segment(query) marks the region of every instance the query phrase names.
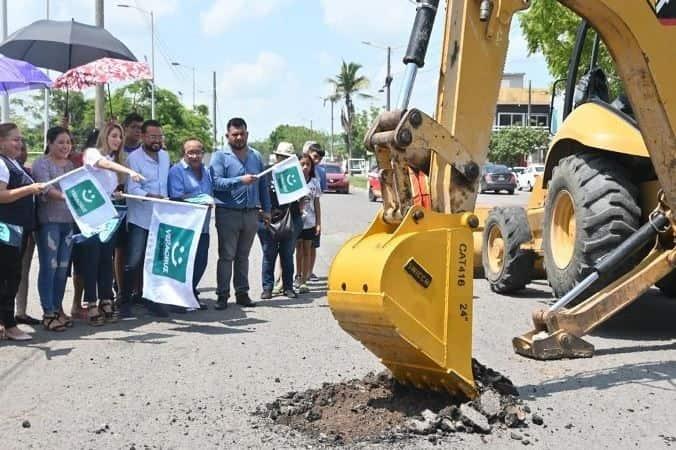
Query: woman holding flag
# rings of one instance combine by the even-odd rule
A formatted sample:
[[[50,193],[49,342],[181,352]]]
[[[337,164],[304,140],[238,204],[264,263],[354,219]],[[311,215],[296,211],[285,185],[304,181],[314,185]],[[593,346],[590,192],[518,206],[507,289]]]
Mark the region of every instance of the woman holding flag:
[[[37,207],[38,216],[37,245],[39,261],[38,290],[43,311],[43,325],[47,331],[64,331],[66,327],[72,326],[72,321],[63,313],[62,304],[71,256],[73,224],[73,219],[65,201],[65,197],[57,183],[47,186],[41,195]],[[74,164],[68,159],[72,146],[71,133],[65,128],[58,126],[48,129],[46,154],[33,163],[33,174],[36,181],[45,183],[74,169]]]
[[[99,326],[107,322],[113,322],[117,320],[117,315],[114,309],[113,294],[113,263],[114,237],[110,236],[104,243],[98,234],[88,238],[81,243],[81,249],[79,265],[84,282],[84,302],[87,306],[87,315],[89,324],[93,326]],[[119,185],[123,183],[127,175],[138,182],[144,178],[135,171],[120,164],[120,157],[124,140],[123,128],[118,123],[108,123],[97,138],[96,146],[85,149],[83,156],[83,162],[109,198]]]
[[[39,194],[45,186],[40,183],[34,183],[33,179],[26,173],[16,161],[20,153],[23,139],[20,131],[16,125],[12,123],[0,124],[0,225],[3,231],[0,241],[0,321],[4,329],[2,333],[6,338],[13,340],[30,340],[31,336],[19,329],[14,316],[14,299],[17,293],[21,278],[22,255],[27,238],[34,228],[35,222],[35,208],[33,196]]]

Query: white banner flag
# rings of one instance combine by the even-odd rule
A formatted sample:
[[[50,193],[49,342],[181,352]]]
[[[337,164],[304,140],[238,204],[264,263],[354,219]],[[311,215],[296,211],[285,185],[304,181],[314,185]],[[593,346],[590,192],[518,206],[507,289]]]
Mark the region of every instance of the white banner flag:
[[[199,240],[208,208],[176,202],[155,202],[148,235],[144,265],[143,297],[155,302],[197,309],[199,305],[194,295],[192,284],[194,263]]]
[[[67,205],[75,221],[82,233],[92,235],[98,233],[106,223],[118,215],[112,203],[110,197],[87,168],[73,171],[62,178],[58,182],[65,197]]]
[[[288,204],[310,194],[307,186],[303,172],[298,159],[295,155],[288,158],[272,167],[272,177],[279,205]]]

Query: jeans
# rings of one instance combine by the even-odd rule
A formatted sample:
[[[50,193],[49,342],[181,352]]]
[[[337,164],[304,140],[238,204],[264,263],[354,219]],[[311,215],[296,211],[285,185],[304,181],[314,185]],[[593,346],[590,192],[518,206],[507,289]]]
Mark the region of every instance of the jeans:
[[[195,292],[200,281],[206,270],[208,259],[208,254],[210,239],[209,233],[202,233],[199,240],[194,264],[193,277],[193,289]]]
[[[114,239],[103,244],[97,234],[79,244],[79,275],[81,275],[84,283],[84,303],[97,304],[97,300],[111,300],[115,297],[112,290],[113,276],[113,261]]]
[[[263,291],[269,291],[273,290],[274,280],[275,261],[279,254],[282,273],[283,290],[293,290],[293,285],[294,263],[293,259],[297,235],[302,226],[302,218],[293,218],[294,231],[293,235],[288,239],[280,241],[274,240],[271,233],[265,226],[263,222],[259,222],[258,233],[263,251],[262,276]]]
[[[69,269],[72,245],[72,233],[73,227],[71,223],[49,223],[40,225],[37,232],[37,246],[39,259],[38,290],[44,314],[52,314],[58,312],[61,308]]]
[[[149,231],[131,223],[128,223],[128,227],[127,246],[125,250],[125,260],[121,301],[123,303],[131,302],[132,292],[141,273],[146,247],[148,232]]]
[[[228,298],[230,291],[230,283],[232,278],[236,294],[248,293],[249,289],[248,277],[249,255],[258,227],[258,211],[253,209],[245,210],[238,210],[216,207],[216,226],[218,237],[218,248],[219,256],[217,270],[217,296]]]

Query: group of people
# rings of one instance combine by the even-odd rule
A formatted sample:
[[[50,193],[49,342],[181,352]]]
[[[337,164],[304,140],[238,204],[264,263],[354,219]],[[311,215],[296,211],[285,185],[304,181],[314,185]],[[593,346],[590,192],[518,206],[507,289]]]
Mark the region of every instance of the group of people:
[[[249,146],[247,124],[242,118],[232,118],[226,125],[228,146],[213,154],[208,168],[203,164],[204,146],[198,138],[190,138],[182,143],[182,159],[172,165],[164,144],[162,125],[132,112],[121,125],[113,122],[93,132],[80,152],[73,151],[73,139],[67,128],[57,126],[48,131],[45,153],[28,170],[26,147],[19,128],[13,123],[0,124],[0,321],[3,337],[18,341],[31,339],[31,335],[20,329],[18,324],[41,325],[48,331],[58,332],[72,326],[74,316],[96,327],[133,315],[133,304],[143,304],[154,316],[167,317],[170,313],[165,305],[142,298],[143,264],[152,213],[152,202],[137,198],[144,197],[185,201],[198,196],[208,196],[214,199],[201,232],[194,263],[193,290],[200,309],[207,309],[197,289],[208,263],[210,217],[213,210],[218,238],[217,295],[216,309],[227,309],[232,284],[236,303],[244,307],[256,306],[249,294],[249,254],[257,233],[263,249],[261,300],[281,294],[291,298],[308,291],[307,283],[311,278],[321,230],[321,212],[319,198],[327,178],[318,165],[325,154],[318,143],[308,142],[299,158],[310,194],[288,205],[279,205],[270,175],[257,176],[265,169],[261,153]],[[74,221],[58,182],[49,182],[84,164],[114,202],[124,222],[109,239],[83,235]],[[43,313],[41,321],[26,313],[30,267],[35,247],[38,253],[38,293]],[[68,276],[72,276],[74,296],[70,316],[65,313],[62,305]],[[281,143],[275,152],[278,162],[295,154],[291,144]],[[281,218],[290,219],[292,225],[288,233],[275,233],[275,226]],[[185,308],[171,307],[174,312],[186,312]],[[275,274],[275,261],[279,255],[279,265]],[[124,198],[122,191],[136,198]]]

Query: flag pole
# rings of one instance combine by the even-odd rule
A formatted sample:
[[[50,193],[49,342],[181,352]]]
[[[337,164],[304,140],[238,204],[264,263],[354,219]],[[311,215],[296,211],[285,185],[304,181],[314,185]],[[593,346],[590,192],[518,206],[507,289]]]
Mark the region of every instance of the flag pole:
[[[129,199],[144,201],[150,201],[160,203],[164,203],[169,204],[186,206],[195,207],[199,208],[206,209],[210,208],[210,205],[205,205],[194,203],[174,201],[172,200],[156,198],[152,197],[140,196],[122,193],[121,197]]]
[[[294,154],[293,156],[286,158],[285,159],[274,164],[268,168],[257,174],[254,175],[258,178],[259,178],[273,171],[274,168],[279,165],[285,162],[288,162],[289,159],[297,158]]]
[[[86,170],[86,166],[82,166],[78,168],[68,172],[51,180],[44,183],[45,187],[55,184],[64,179],[80,171],[85,170]]]

